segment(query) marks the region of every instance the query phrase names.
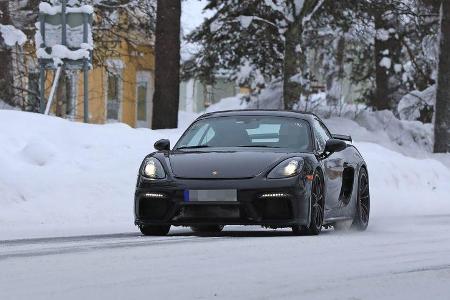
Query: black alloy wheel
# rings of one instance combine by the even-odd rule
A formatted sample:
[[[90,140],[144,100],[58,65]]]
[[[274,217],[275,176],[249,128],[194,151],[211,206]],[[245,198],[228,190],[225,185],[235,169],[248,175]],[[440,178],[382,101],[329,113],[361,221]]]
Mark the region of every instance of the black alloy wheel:
[[[358,191],[356,207],[355,214],[353,222],[352,227],[357,230],[362,231],[366,230],[368,226],[370,213],[370,198],[369,183],[368,174],[365,168],[361,168],[360,173],[358,179]]]
[[[323,182],[320,175],[317,172],[314,177],[311,189],[311,218],[309,226],[300,226],[300,225],[292,227],[294,234],[303,235],[319,235],[322,229],[323,222],[324,218],[324,195]]]

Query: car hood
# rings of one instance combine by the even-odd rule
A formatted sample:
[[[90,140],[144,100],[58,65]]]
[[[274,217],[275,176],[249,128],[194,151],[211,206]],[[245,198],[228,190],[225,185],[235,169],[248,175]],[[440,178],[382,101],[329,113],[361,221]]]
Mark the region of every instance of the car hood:
[[[228,179],[251,178],[256,176],[287,156],[286,153],[247,151],[229,151],[207,152],[201,151],[189,152],[179,151],[169,155],[170,164],[175,177],[181,178],[200,179]]]

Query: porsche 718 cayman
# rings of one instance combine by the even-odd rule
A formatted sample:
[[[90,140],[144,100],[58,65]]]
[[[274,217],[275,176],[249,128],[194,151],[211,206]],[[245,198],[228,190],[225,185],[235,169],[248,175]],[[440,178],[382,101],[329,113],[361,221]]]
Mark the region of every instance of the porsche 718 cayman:
[[[203,114],[188,128],[172,149],[168,140],[161,140],[155,143],[156,152],[149,154],[140,167],[135,195],[135,223],[144,235],[166,235],[171,226],[190,226],[194,231],[219,232],[226,225],[259,225],[270,228],[290,227],[297,234],[318,235],[323,226],[337,226],[344,222],[351,223],[356,230],[366,230],[369,221],[370,203],[368,172],[366,164],[360,153],[351,143],[351,137],[331,133],[320,119],[315,114],[281,111],[257,110],[239,110]]]

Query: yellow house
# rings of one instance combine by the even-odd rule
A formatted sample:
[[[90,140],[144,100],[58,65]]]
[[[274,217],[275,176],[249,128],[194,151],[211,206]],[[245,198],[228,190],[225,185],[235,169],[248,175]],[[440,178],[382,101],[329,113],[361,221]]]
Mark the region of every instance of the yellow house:
[[[132,127],[151,127],[154,85],[154,69],[155,63],[153,38],[137,30],[130,32],[119,28],[125,28],[130,20],[125,10],[119,10],[117,20],[118,24],[106,25],[102,23],[101,17],[97,17],[93,30],[98,42],[94,42],[94,58],[93,67],[89,72],[88,78],[89,82],[89,123],[103,124],[113,122],[123,122]],[[84,117],[83,102],[84,98],[83,79],[83,72],[79,70],[71,70],[70,66],[66,66],[64,80],[60,81],[51,109],[51,113],[76,121],[83,121]],[[26,60],[27,76],[22,80],[23,88],[36,93],[28,95],[31,103],[36,102],[39,88],[39,73],[35,55],[27,55]],[[45,96],[48,100],[55,72],[48,70],[46,77]],[[29,44],[25,46],[32,54],[33,45]]]
[[[130,51],[126,42],[122,41],[120,43],[119,56],[105,58],[105,66],[97,67],[90,71],[89,76],[89,122],[101,124],[111,122],[122,122],[134,127],[151,127],[152,109],[152,103],[154,88],[154,50],[152,46],[139,46],[136,50]],[[72,97],[76,100],[75,107],[72,117],[77,120],[83,120],[83,82],[81,74],[77,76],[81,79],[74,81],[77,83],[76,94]]]

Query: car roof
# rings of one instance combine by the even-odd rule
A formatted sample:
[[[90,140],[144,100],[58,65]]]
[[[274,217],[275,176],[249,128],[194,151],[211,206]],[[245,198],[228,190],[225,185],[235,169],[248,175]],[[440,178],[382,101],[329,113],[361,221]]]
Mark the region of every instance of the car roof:
[[[198,117],[197,120],[207,118],[214,117],[237,116],[267,116],[286,117],[290,117],[303,119],[308,121],[312,121],[315,118],[321,119],[313,113],[308,112],[296,111],[277,110],[271,109],[244,109],[242,110],[233,110],[219,111],[206,113]]]

